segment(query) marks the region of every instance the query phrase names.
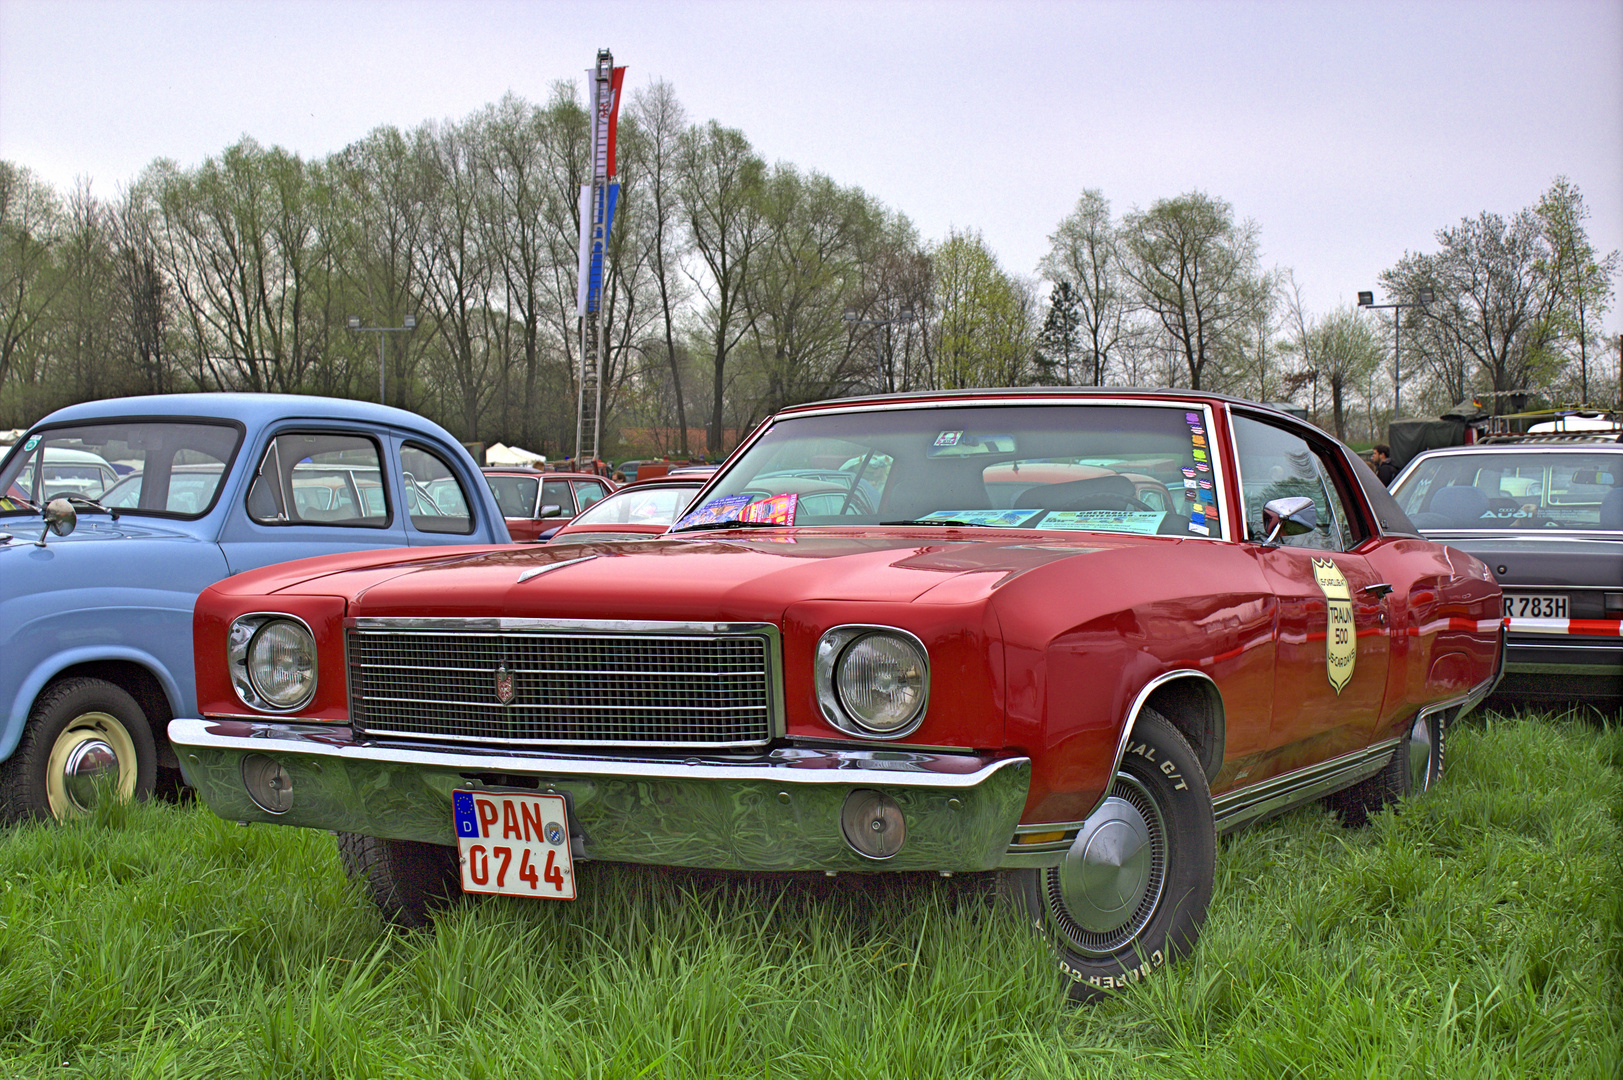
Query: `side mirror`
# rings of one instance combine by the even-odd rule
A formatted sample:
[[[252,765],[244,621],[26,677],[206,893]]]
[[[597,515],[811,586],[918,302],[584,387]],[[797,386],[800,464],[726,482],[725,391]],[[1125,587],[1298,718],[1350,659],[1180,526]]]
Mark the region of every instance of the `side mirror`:
[[[546,504],[541,507],[540,518],[558,517],[563,516],[563,511],[561,505],[553,504]]]
[[[45,527],[35,545],[45,547],[45,537],[53,533],[60,537],[71,534],[76,529],[76,512],[70,502],[64,498],[50,500],[42,512],[42,519]]]
[[[1276,546],[1282,536],[1301,535],[1310,532],[1318,526],[1316,506],[1311,498],[1299,496],[1278,499],[1268,502],[1263,509],[1263,522],[1266,534],[1262,542],[1266,546]]]

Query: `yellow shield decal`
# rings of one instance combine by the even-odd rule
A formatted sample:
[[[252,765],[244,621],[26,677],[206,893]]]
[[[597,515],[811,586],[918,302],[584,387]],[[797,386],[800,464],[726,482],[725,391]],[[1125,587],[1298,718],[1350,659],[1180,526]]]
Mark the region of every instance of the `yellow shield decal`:
[[[1340,568],[1333,560],[1313,558],[1312,564],[1316,581],[1327,600],[1326,664],[1328,680],[1338,695],[1351,680],[1356,662],[1357,648],[1353,608],[1348,584]]]

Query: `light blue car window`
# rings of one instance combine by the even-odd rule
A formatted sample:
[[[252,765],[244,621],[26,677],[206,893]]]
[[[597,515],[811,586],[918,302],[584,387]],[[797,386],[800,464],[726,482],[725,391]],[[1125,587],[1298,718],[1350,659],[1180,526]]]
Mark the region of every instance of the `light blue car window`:
[[[94,499],[126,513],[197,517],[211,509],[225,466],[235,453],[242,434],[235,424],[195,421],[133,421],[113,420],[82,423],[40,430],[24,441],[25,451],[14,456],[0,473],[0,494],[14,502],[18,496],[35,506],[55,495],[71,494]]]
[[[350,527],[382,528],[389,523],[388,504],[381,482],[381,454],[377,442],[370,437],[338,433],[288,432],[277,435],[263,456],[248,494],[248,514],[254,521],[269,525],[334,525]]]
[[[409,503],[408,509],[413,527],[425,533],[468,534],[473,531],[473,520],[466,494],[455,472],[439,453],[418,443],[405,443],[401,450],[402,479]]]

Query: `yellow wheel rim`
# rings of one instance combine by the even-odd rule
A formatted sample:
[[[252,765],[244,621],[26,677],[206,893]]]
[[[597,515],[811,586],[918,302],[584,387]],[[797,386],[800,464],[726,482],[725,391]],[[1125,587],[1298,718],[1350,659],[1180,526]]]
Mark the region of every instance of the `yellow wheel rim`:
[[[137,780],[137,756],[132,737],[121,721],[107,712],[91,711],[79,715],[60,733],[52,747],[47,764],[46,785],[49,807],[54,817],[61,820],[83,816],[93,807],[94,799],[88,795],[94,780],[116,773],[116,790],[120,801],[133,797]]]

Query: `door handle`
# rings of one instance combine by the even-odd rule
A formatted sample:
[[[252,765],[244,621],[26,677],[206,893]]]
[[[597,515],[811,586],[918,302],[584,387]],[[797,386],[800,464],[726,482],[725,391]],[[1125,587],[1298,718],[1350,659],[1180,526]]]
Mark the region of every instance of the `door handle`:
[[[1394,588],[1391,584],[1385,583],[1377,583],[1363,587],[1360,591],[1368,594],[1377,599],[1383,597],[1392,592]]]

